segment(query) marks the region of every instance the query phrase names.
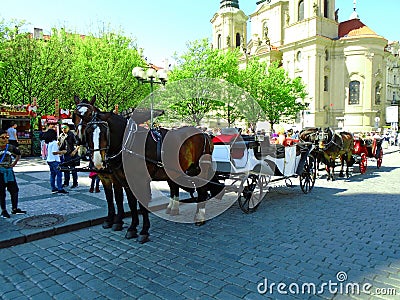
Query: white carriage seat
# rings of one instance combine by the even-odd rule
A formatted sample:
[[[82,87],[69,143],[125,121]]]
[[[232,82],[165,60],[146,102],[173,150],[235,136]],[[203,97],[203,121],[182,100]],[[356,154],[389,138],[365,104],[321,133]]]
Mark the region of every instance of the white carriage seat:
[[[291,176],[295,174],[296,168],[300,160],[300,155],[296,156],[296,147],[295,145],[293,146],[287,146],[284,148],[285,152],[285,157],[283,158],[278,158],[267,155],[264,160],[272,161],[283,175],[286,176]]]

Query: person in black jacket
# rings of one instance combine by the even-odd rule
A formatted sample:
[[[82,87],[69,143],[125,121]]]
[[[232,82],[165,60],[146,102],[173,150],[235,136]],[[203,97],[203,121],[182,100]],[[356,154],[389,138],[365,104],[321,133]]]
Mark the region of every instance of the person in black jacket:
[[[64,163],[68,166],[75,166],[79,164],[79,158],[77,154],[79,147],[76,147],[76,139],[74,133],[70,131],[70,129],[68,125],[65,124],[61,126],[62,132],[60,136],[60,151],[65,150],[67,151],[64,155]],[[74,171],[64,171],[64,180],[63,187],[68,187],[70,180],[70,172],[72,175],[73,182],[71,188],[75,188],[78,187],[78,178],[77,171],[73,170]]]

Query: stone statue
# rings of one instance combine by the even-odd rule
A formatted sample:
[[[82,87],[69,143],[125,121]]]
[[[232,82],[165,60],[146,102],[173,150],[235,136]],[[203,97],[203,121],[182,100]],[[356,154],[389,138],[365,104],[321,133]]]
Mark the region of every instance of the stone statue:
[[[264,37],[267,41],[268,37],[268,29],[269,31],[267,24],[268,23],[264,23],[263,32]]]
[[[227,46],[230,46],[230,36],[227,36],[226,38],[226,42]]]

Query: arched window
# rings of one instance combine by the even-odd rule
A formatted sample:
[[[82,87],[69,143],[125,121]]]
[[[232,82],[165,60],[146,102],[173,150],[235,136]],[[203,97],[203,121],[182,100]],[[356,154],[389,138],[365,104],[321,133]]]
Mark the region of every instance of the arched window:
[[[217,43],[217,48],[220,49],[221,49],[222,44],[221,39],[221,34],[218,34]]]
[[[240,47],[241,43],[241,37],[240,33],[236,33],[236,46],[237,48]]]
[[[325,60],[328,61],[329,59],[329,51],[327,50],[325,50]]]
[[[349,105],[356,105],[360,103],[360,82],[355,80],[356,81],[351,81],[349,84]]]
[[[380,105],[381,101],[381,87],[380,83],[377,83],[375,87],[375,105]]]
[[[328,76],[324,76],[324,91],[326,91],[327,93],[329,85],[329,81]]]
[[[304,19],[304,0],[300,0],[298,4],[298,21],[300,21]]]
[[[324,0],[324,17],[327,18],[329,17],[329,2],[328,0]]]

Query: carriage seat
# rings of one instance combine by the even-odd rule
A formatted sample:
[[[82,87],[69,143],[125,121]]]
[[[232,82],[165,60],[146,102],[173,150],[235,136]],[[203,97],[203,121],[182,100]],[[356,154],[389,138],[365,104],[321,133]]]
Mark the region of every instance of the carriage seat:
[[[246,149],[250,149],[256,147],[256,143],[254,137],[250,137],[242,136],[241,137],[239,133],[234,133],[236,134],[223,134],[216,136],[212,139],[213,144],[216,145],[228,145],[230,149],[230,154],[232,159],[240,159],[244,157]]]

